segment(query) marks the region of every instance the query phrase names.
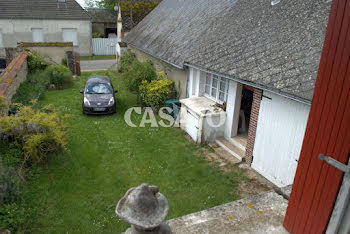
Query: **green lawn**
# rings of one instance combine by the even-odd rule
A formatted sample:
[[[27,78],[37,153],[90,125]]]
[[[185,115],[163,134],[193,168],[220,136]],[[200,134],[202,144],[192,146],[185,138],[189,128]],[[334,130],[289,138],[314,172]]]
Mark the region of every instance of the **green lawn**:
[[[84,61],[85,60],[103,60],[116,59],[116,56],[114,55],[95,55],[91,56],[82,56],[81,55],[80,60]]]
[[[67,120],[69,127],[68,133],[69,139],[68,151],[50,159],[48,163],[40,168],[40,172],[29,178],[22,191],[21,202],[27,213],[25,224],[20,230],[35,233],[117,233],[125,230],[129,225],[117,218],[114,211],[118,201],[130,187],[137,186],[144,182],[160,186],[160,190],[168,199],[170,207],[168,219],[177,217],[238,199],[237,192],[237,184],[244,179],[243,171],[237,169],[235,173],[227,174],[213,168],[200,156],[203,148],[192,143],[187,140],[183,131],[176,128],[134,128],[127,126],[123,119],[123,115],[126,109],[136,105],[136,96],[127,91],[114,72],[99,72],[97,73],[85,73],[70,89],[48,92],[41,104],[53,104],[63,112],[70,113],[71,117]],[[79,92],[88,76],[93,74],[107,75],[112,78],[115,86],[119,91],[117,95],[117,114],[110,116],[86,116],[82,114],[81,107],[82,96]],[[140,120],[141,116],[134,116],[134,120]]]

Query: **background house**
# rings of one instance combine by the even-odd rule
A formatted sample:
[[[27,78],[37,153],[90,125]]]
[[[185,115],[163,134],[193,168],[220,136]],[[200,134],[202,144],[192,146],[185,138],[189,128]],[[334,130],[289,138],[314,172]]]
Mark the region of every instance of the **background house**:
[[[116,38],[117,36],[117,20],[118,12],[112,10],[100,8],[88,8],[87,11],[88,13],[92,19],[92,29],[93,37],[97,37],[98,36],[104,38]]]
[[[91,20],[89,16],[75,0],[2,0],[0,3],[0,48],[16,48],[18,42],[73,42],[75,52],[78,52],[82,55],[91,55]],[[4,57],[4,50],[0,50],[0,52]]]
[[[276,4],[266,1],[257,2],[240,0],[234,1],[225,0],[215,1],[206,0],[198,1],[165,0],[132,30],[124,40],[135,52],[140,59],[155,61],[156,68],[164,70],[170,78],[181,84],[176,87],[182,91],[182,106],[181,117],[184,122],[180,125],[197,143],[216,142],[235,157],[241,160],[243,159],[256,170],[275,184],[281,187],[292,183],[297,165],[308,116],[331,3],[311,0],[282,1]],[[218,124],[218,116],[225,116],[224,121],[217,127],[210,127],[208,121]],[[222,106],[224,114],[212,106]]]

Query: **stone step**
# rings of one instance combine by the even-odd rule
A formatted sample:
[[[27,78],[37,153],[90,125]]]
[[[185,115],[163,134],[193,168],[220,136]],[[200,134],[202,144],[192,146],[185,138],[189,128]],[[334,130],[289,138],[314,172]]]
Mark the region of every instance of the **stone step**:
[[[229,141],[224,138],[217,138],[215,142],[226,151],[231,154],[231,155],[235,157],[240,161],[242,161],[245,156],[245,150],[244,152],[241,148],[237,147],[234,145]]]
[[[218,157],[226,162],[227,162],[226,165],[218,165],[221,166],[226,166],[227,164],[227,163],[232,164],[237,164],[241,162],[242,161],[236,158],[237,157],[232,157],[232,154],[231,154],[227,151],[218,145],[218,144],[213,143],[208,145],[213,148],[215,152],[216,155],[218,155]]]
[[[234,137],[230,139],[229,138],[229,142],[233,143],[232,144],[240,149],[245,152],[247,144],[247,136],[245,135],[238,135]]]

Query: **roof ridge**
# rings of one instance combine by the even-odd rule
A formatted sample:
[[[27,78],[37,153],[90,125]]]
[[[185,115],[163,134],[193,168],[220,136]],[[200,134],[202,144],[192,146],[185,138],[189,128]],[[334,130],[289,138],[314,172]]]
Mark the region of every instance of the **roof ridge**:
[[[87,13],[81,6],[81,5],[74,0],[66,0],[66,2],[59,2],[56,0],[0,0],[0,19],[28,19],[67,20],[91,20],[91,17]]]

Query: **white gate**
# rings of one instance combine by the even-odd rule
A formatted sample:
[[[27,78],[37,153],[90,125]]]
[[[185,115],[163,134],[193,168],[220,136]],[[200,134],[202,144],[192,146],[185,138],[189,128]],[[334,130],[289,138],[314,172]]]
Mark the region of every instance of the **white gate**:
[[[264,91],[264,96],[261,101],[257,126],[253,155],[252,167],[261,174],[276,185],[280,187],[286,186],[292,184],[293,182],[305,131],[310,106]]]
[[[95,55],[115,55],[116,53],[116,44],[118,43],[118,39],[116,38],[94,38],[92,39],[93,53]]]

